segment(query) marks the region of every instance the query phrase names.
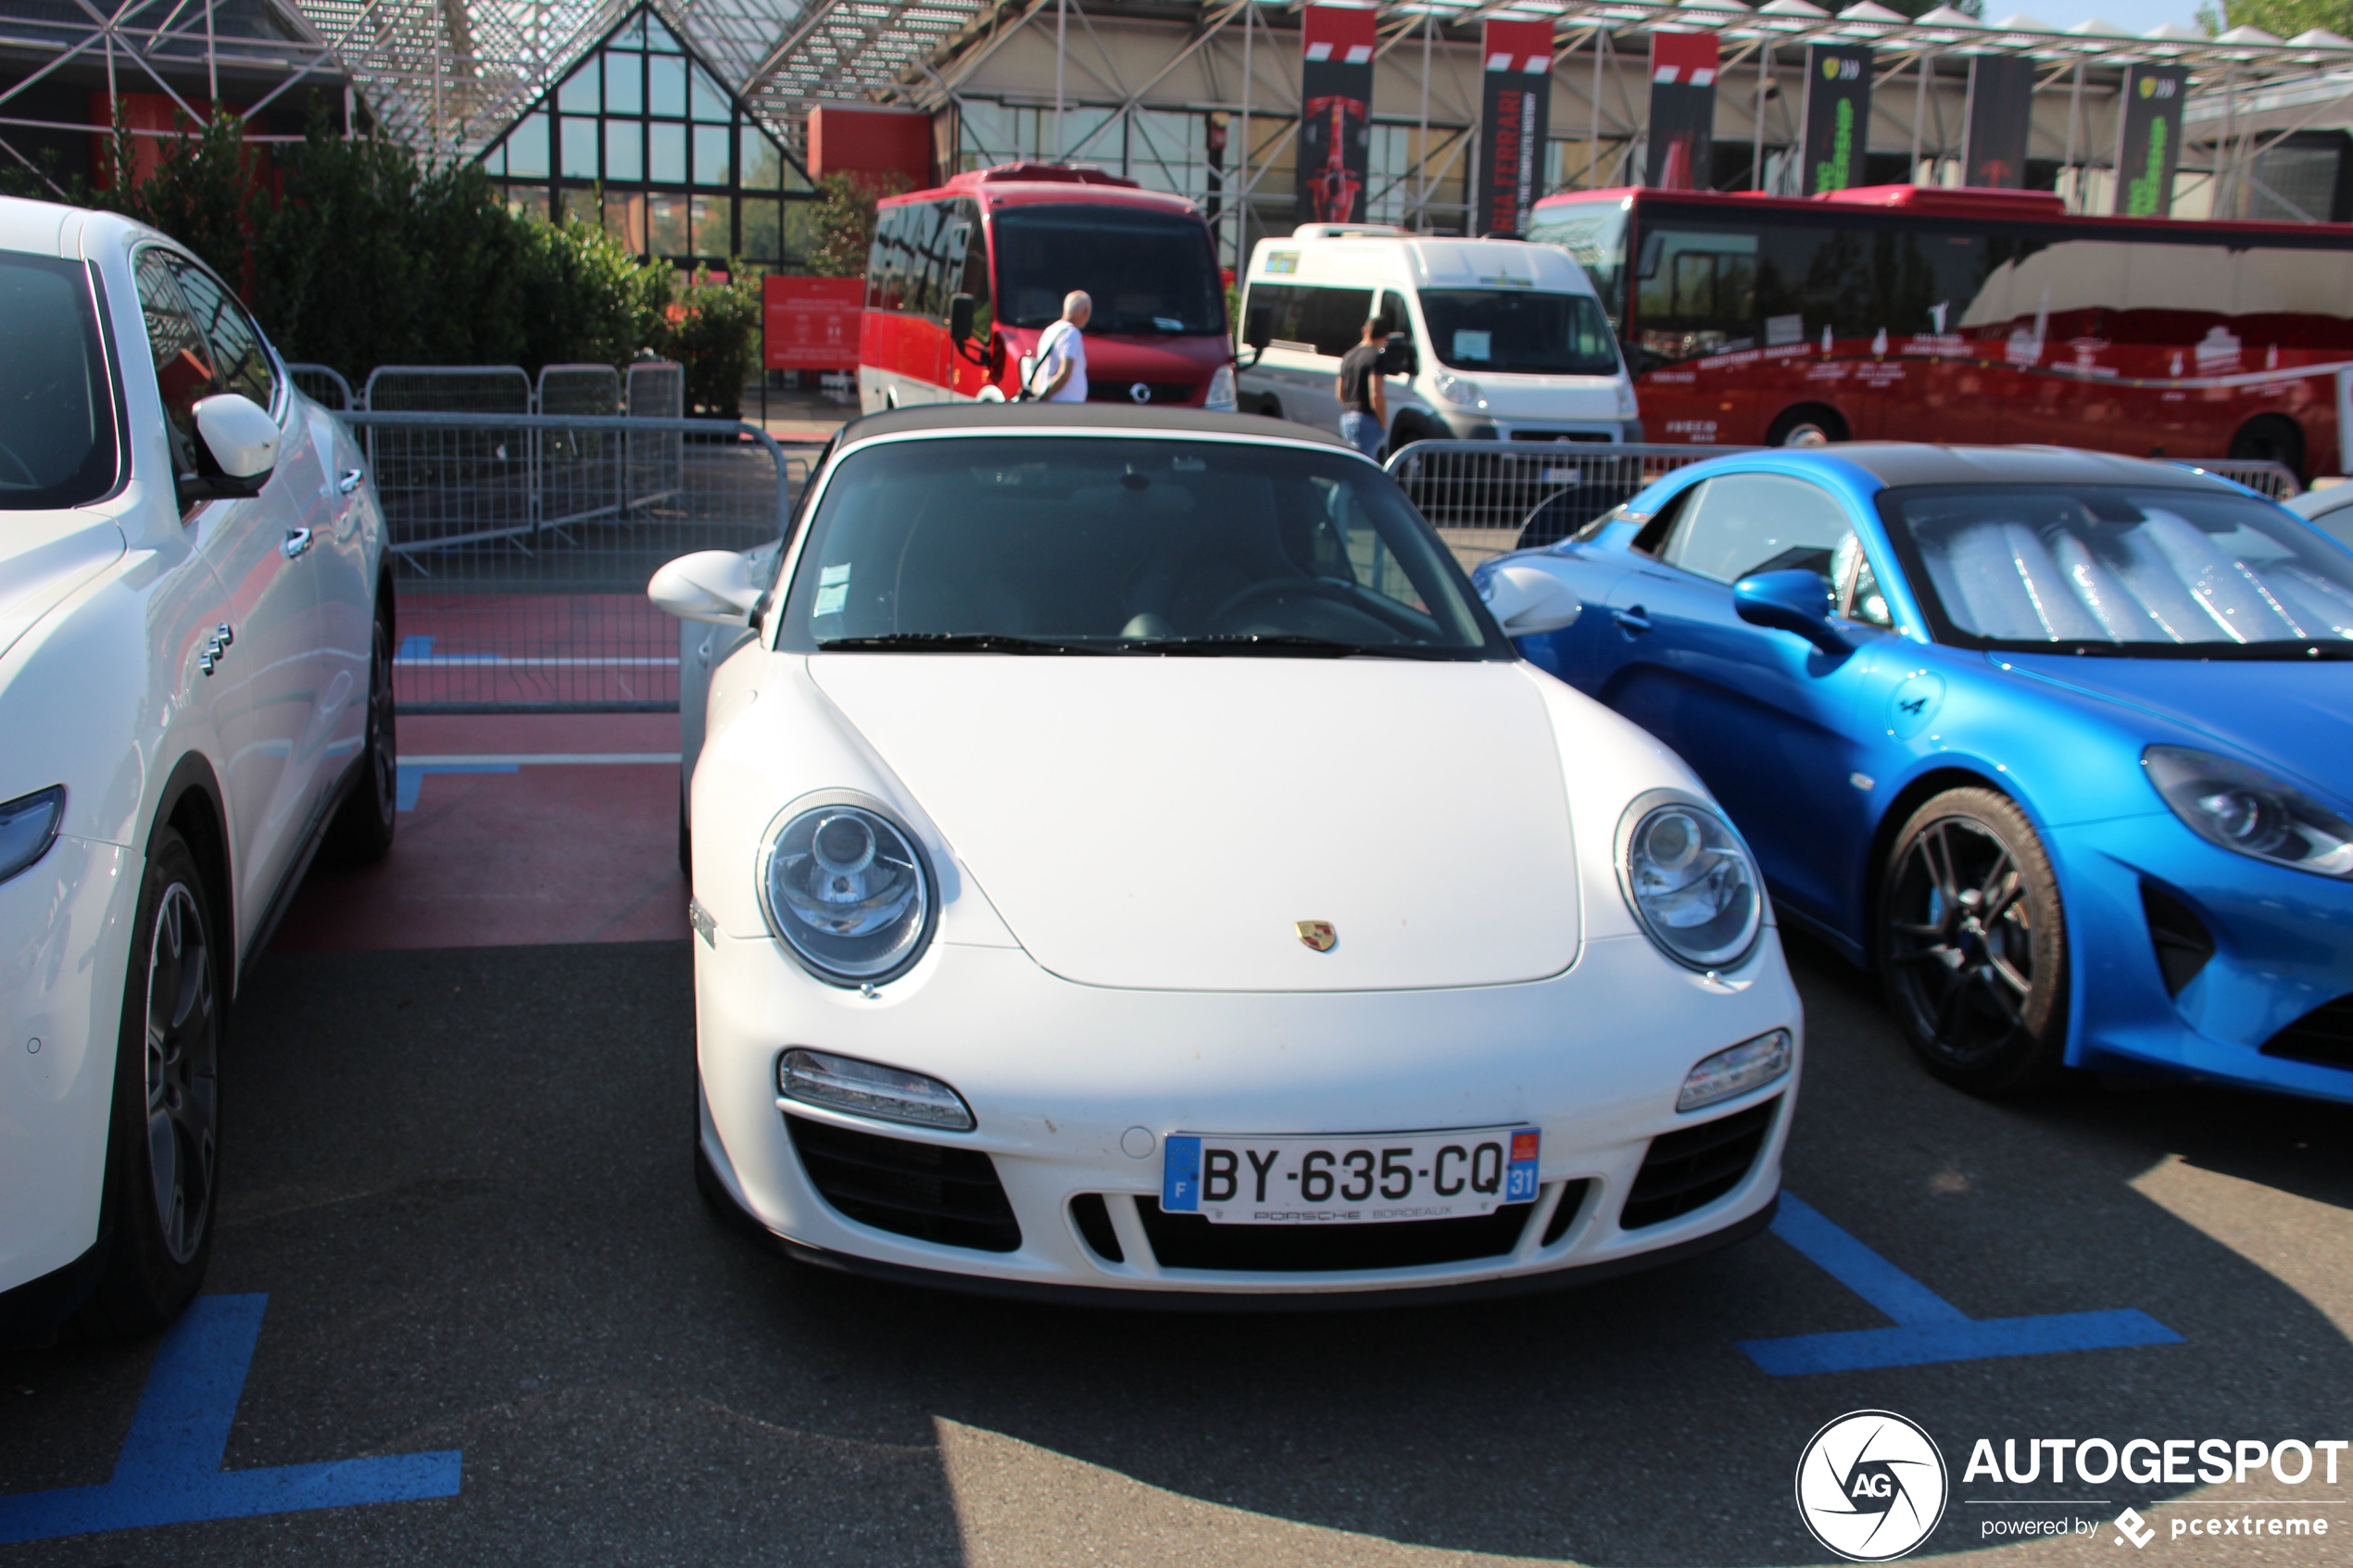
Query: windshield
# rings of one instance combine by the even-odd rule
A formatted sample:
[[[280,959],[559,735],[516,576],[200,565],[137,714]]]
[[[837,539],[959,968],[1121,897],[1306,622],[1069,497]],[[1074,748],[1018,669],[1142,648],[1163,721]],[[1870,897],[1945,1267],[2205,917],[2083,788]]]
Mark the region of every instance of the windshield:
[[[0,509],[31,510],[70,507],[101,499],[115,487],[117,455],[113,401],[101,349],[88,279],[81,264],[59,259],[0,252]]]
[[[1205,227],[1197,217],[1110,205],[1053,205],[999,208],[991,221],[1001,321],[1019,328],[1046,328],[1062,315],[1063,296],[1073,290],[1087,291],[1094,304],[1089,333],[1223,335],[1226,331],[1223,286]]]
[[[2311,657],[2311,648],[2353,656],[2353,556],[2271,505],[2249,497],[2199,490],[2088,486],[1956,486],[1888,491],[1881,509],[1940,641],[2008,649],[2191,657]]]
[[[1481,612],[1459,567],[1385,473],[1346,455],[1280,445],[1158,438],[983,435],[898,441],[850,454],[828,480],[793,575],[780,646],[1107,654],[1375,655],[1406,658],[1509,659],[1512,651]]]
[[[1598,305],[1590,295],[1480,289],[1425,290],[1419,294],[1433,348],[1441,362],[1457,370],[1503,373],[1616,375],[1620,368],[1615,340]]]

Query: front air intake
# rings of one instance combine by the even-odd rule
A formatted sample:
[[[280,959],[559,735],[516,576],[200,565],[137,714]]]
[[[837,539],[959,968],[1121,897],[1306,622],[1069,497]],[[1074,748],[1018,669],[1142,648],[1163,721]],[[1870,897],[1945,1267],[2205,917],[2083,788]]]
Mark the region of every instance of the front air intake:
[[[1620,1228],[1629,1231],[1661,1223],[1694,1210],[1730,1191],[1748,1174],[1763,1145],[1780,1100],[1776,1098],[1734,1114],[1655,1137],[1621,1211]]]
[[[2161,977],[2170,997],[2178,997],[2214,956],[2217,946],[2208,929],[2184,902],[2145,880],[2140,886],[2142,902]]]
[[[2261,1055],[2339,1068],[2353,1068],[2353,994],[2348,994],[2314,1009],[2278,1032],[2261,1047]]]
[[[785,1120],[805,1172],[824,1200],[849,1219],[875,1228],[938,1244],[992,1252],[1011,1252],[1021,1247],[1021,1231],[988,1155],[980,1152],[857,1131],[787,1114]]]

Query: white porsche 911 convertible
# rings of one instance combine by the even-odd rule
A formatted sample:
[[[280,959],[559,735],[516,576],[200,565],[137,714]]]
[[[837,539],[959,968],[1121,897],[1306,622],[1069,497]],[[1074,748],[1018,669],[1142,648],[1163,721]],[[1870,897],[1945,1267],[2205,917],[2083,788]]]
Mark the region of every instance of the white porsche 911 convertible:
[[[807,1261],[969,1289],[1250,1305],[1269,1296],[1476,1293],[1554,1285],[1689,1255],[1759,1230],[1771,1219],[1800,1057],[1801,1014],[1750,854],[1687,768],[1642,732],[1516,657],[1508,638],[1572,619],[1538,574],[1503,576],[1483,605],[1445,547],[1382,470],[1328,436],[1250,417],[1098,407],[975,405],[884,413],[847,427],[812,478],[782,552],[686,556],[655,575],[651,597],[679,617],[751,630],[711,670],[689,792],[703,1188]]]

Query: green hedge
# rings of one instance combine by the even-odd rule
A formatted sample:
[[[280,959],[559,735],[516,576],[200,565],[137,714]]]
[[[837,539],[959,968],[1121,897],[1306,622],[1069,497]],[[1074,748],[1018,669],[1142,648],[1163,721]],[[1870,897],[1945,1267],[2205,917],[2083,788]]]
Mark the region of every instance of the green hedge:
[[[519,364],[534,373],[546,363],[626,363],[644,349],[686,364],[689,409],[735,416],[743,384],[758,360],[759,282],[740,270],[725,284],[700,271],[682,286],[667,264],[641,262],[599,229],[573,219],[556,224],[510,211],[475,163],[427,166],[407,148],[375,138],[345,139],[316,119],[307,141],[283,148],[270,169],[242,139],[243,124],[227,114],[165,146],[157,171],[134,187],[128,179],[129,132],[118,125],[109,190],[73,196],[129,215],[174,236],[236,285],[288,360],[332,365],[357,387],[371,369],[385,364]]]

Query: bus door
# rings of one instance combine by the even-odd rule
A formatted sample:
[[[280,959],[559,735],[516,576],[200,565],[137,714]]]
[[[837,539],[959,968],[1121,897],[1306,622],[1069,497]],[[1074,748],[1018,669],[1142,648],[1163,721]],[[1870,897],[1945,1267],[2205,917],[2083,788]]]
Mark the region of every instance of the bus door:
[[[1756,339],[1757,235],[1726,229],[1685,227],[1669,222],[1642,224],[1635,269],[1633,339],[1625,345],[1633,363],[1645,433],[1653,441],[1700,445],[1759,441],[1755,382],[1761,358]]]

